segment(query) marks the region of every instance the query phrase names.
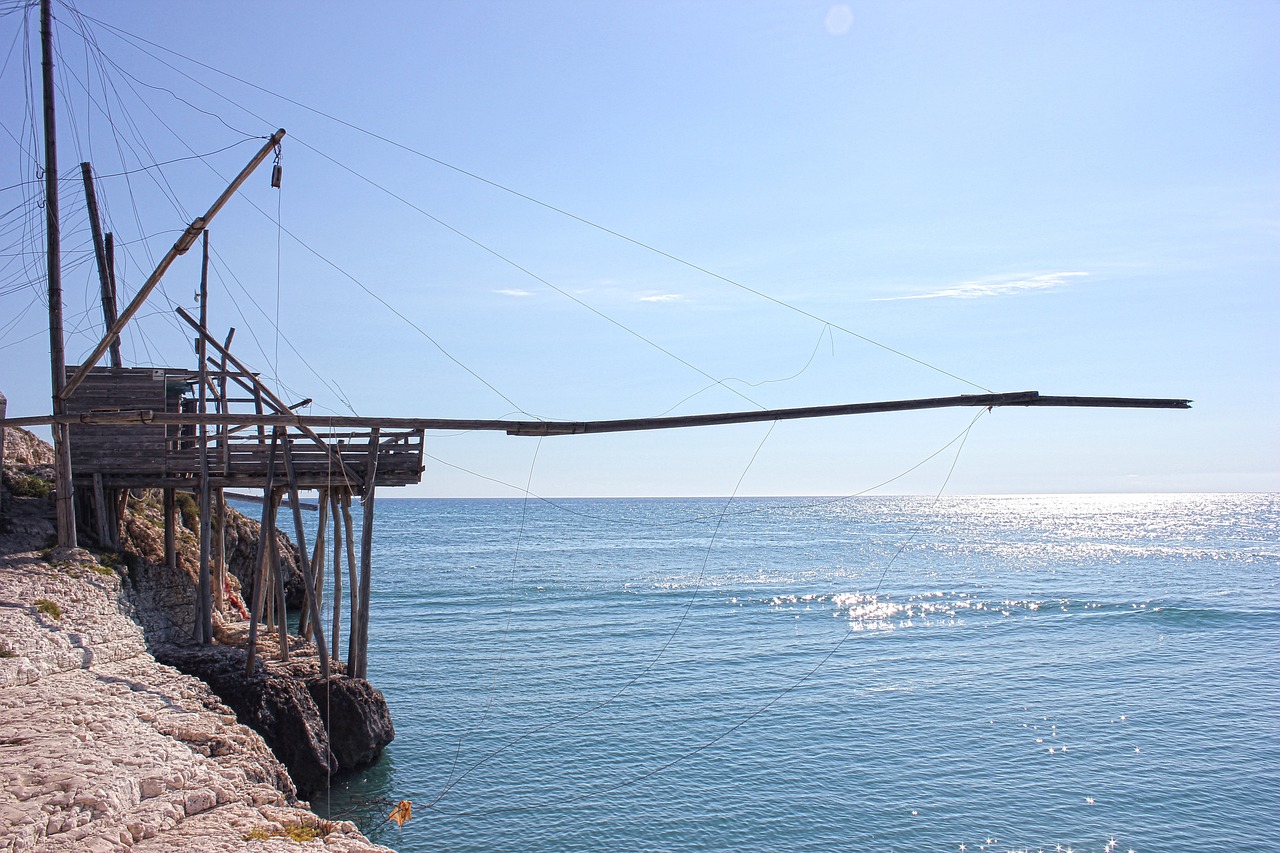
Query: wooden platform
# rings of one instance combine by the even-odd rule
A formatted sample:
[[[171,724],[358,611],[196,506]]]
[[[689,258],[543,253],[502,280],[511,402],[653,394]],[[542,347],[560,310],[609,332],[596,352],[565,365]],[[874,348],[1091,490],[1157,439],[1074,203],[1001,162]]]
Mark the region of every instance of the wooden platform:
[[[106,488],[159,487],[191,487],[201,472],[201,447],[197,428],[190,424],[76,424],[71,429],[72,470],[78,482],[92,481],[96,474]],[[362,487],[369,467],[371,443],[377,434],[376,486],[403,486],[421,481],[424,430],[341,429],[318,432],[290,427],[284,430],[290,439],[299,489]],[[92,369],[66,403],[67,415],[142,410],[167,413],[195,413],[198,372],[179,368],[100,368]],[[210,482],[213,487],[261,488],[266,484],[271,446],[271,429],[241,424],[221,424],[209,427],[206,444]],[[235,405],[261,412],[262,400],[252,396],[233,399],[227,394],[228,379],[241,379],[240,385],[253,385],[240,376],[209,373],[209,386],[214,389],[208,411],[227,416]],[[277,467],[277,481],[283,476],[283,467]],[[278,453],[276,466],[284,465]]]

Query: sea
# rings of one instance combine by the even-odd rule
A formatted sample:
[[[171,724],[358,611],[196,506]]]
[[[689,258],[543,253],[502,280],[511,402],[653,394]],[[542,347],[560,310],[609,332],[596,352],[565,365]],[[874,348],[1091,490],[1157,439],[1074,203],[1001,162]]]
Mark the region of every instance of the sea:
[[[320,816],[355,820],[372,839],[402,851],[1280,851],[1280,495],[1244,494],[810,498],[379,500],[376,505],[369,674],[390,705],[397,735],[377,765],[334,784],[311,802]],[[413,804],[402,826],[386,817],[401,800]]]

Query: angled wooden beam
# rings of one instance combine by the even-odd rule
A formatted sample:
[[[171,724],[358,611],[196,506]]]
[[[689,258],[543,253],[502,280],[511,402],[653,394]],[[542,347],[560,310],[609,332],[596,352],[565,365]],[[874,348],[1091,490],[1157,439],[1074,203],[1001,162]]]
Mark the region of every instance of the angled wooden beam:
[[[273,151],[285,134],[285,129],[279,129],[272,135],[258,152],[217,199],[204,215],[196,218],[168,251],[125,309],[108,329],[105,335],[90,354],[57,393],[57,399],[66,401],[89,372],[98,362],[127,324],[142,306],[175,259],[186,252],[216,215],[257,167]]]

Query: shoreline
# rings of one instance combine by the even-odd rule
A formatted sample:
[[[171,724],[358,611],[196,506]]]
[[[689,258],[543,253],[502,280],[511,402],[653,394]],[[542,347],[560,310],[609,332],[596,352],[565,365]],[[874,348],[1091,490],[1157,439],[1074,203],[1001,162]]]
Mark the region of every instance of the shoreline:
[[[242,724],[204,682],[155,661],[124,599],[120,576],[82,550],[48,556],[29,551],[0,555],[0,803],[0,820],[5,850],[192,850],[209,851],[297,849],[283,834],[298,826],[320,832],[323,849],[342,853],[381,853],[390,849],[371,843],[352,823],[321,821],[298,796],[288,772],[255,731]]]
[[[157,656],[182,653],[170,640],[192,616],[194,586],[188,571],[153,567],[144,555],[97,557],[88,550],[42,548],[53,540],[49,447],[27,432],[5,429],[5,481],[0,487],[0,796],[0,851],[285,851],[303,841],[335,853],[391,853],[390,848],[371,843],[351,822],[321,820],[300,796],[287,760],[303,768],[329,753],[326,722],[306,716],[306,678],[262,666],[253,678],[234,678],[237,687],[261,690],[264,682],[278,695],[249,698],[267,714],[293,721],[289,734],[314,747],[307,755],[277,755],[267,741],[289,742],[279,731],[254,730],[262,721],[253,715],[238,717],[229,705],[244,704],[244,690],[223,700],[213,684],[159,661]],[[145,552],[156,548],[144,518],[134,517],[127,526],[131,543]],[[234,646],[215,646],[211,651],[234,657]],[[369,743],[346,732],[343,744]],[[362,721],[367,708],[353,712]]]

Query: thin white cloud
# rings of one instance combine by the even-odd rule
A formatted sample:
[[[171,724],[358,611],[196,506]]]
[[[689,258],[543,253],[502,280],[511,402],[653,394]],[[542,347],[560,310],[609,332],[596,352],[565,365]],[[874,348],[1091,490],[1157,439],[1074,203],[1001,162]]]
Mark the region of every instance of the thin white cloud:
[[[502,289],[494,291],[496,294],[519,298],[530,297],[535,294],[531,291],[514,288]]]
[[[658,294],[639,297],[639,301],[646,302],[651,302],[662,303],[683,301],[685,297],[681,294],[668,293],[664,294]]]
[[[946,298],[970,299],[1005,295],[1027,291],[1044,290],[1066,286],[1071,283],[1070,279],[1087,275],[1090,273],[1077,271],[1067,271],[1014,278],[992,279],[963,282],[957,285],[928,293],[893,297],[883,297],[874,301],[890,301],[910,299],[923,299]]]

